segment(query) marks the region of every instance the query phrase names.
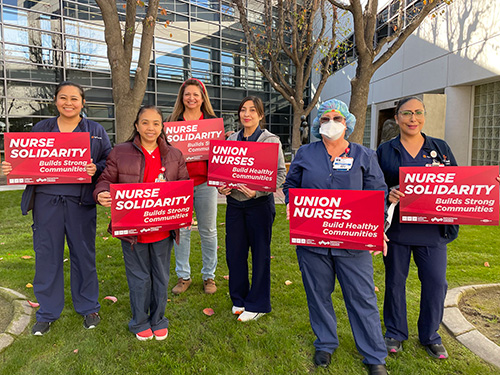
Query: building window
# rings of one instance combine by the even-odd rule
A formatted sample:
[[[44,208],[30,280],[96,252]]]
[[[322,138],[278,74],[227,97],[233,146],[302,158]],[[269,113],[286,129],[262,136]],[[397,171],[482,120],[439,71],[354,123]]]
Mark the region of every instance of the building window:
[[[498,165],[500,162],[500,157],[499,153],[500,147],[500,81],[497,82],[481,85],[475,87],[473,128],[472,145],[472,158],[471,163],[473,166],[490,165]]]
[[[371,107],[370,104],[367,108],[366,113],[366,118],[364,131],[363,138],[363,145],[368,148],[370,148],[371,132]]]
[[[94,0],[37,0],[31,1],[3,0],[0,4],[0,103],[0,153],[2,153],[2,133],[10,131],[30,131],[34,124],[57,114],[51,98],[56,84],[65,80],[75,81],[84,87],[86,94],[86,116],[104,125],[111,139],[115,139],[115,109],[112,97],[110,68],[107,56],[104,27],[100,10]],[[224,118],[228,128],[236,127],[237,110],[240,100],[245,96],[256,93],[265,100],[269,131],[282,134],[288,133],[286,127],[291,125],[291,105],[280,97],[275,97],[274,91],[256,68],[249,56],[244,34],[238,21],[237,12],[229,0],[168,0],[161,3],[167,10],[167,15],[159,15],[151,57],[147,89],[143,103],[159,105],[166,117],[171,113],[181,84],[187,77],[195,77],[204,81],[216,114]],[[131,77],[137,67],[140,45],[140,34],[134,40]],[[124,20],[124,0],[116,0],[120,21]],[[141,23],[146,8],[138,7],[137,22]],[[167,20],[173,22],[167,27],[162,26]],[[276,111],[281,116],[272,116]],[[287,139],[282,137],[286,147]]]

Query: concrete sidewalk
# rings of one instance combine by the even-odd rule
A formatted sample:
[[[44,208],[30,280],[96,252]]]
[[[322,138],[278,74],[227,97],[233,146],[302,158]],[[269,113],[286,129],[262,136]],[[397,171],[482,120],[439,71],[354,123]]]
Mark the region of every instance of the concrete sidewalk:
[[[500,284],[486,284],[484,285],[474,285],[455,288],[448,291],[445,301],[444,317],[442,323],[455,338],[475,354],[487,362],[499,368],[500,368],[500,347],[480,333],[474,326],[465,319],[458,307],[460,300],[463,296],[469,293],[473,293],[477,290],[491,288],[500,288]]]

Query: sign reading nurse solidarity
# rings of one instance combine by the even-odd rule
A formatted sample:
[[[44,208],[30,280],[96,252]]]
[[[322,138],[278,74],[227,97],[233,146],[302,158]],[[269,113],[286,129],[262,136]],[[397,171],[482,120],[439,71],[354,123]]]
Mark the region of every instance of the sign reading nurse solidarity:
[[[90,147],[90,134],[86,132],[65,133],[43,132],[21,133],[4,133],[5,160],[12,164],[12,170],[7,177],[8,185],[18,184],[91,183],[91,178],[86,171],[86,165],[91,162]]]
[[[112,235],[115,237],[135,235],[171,230],[191,225],[193,206],[193,180],[176,181],[155,183],[110,184],[110,191],[112,202],[111,209]]]
[[[400,191],[406,195],[400,199],[400,223],[406,223],[427,224],[431,223],[436,224],[494,225],[499,225],[499,185],[495,178],[499,173],[499,166],[476,166],[472,167],[400,167]]]
[[[221,118],[208,119],[192,121],[164,122],[164,129],[167,136],[167,140],[175,147],[181,150],[187,162],[207,160],[209,153],[209,145],[211,140],[224,140],[224,125],[222,117]]]
[[[289,189],[290,243],[291,245],[363,250],[383,251],[384,202],[384,192],[368,190],[357,191],[351,190],[298,189],[297,189]]]
[[[277,171],[279,144],[275,143],[232,141],[210,141],[210,149],[208,171],[208,180],[207,184],[210,186],[227,186],[233,188],[243,185],[252,190],[273,192],[276,191]]]

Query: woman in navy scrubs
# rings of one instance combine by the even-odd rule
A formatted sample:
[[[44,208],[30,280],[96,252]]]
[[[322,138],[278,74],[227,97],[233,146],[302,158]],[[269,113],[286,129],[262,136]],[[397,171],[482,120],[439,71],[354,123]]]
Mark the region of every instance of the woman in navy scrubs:
[[[418,269],[418,276],[421,282],[420,314],[418,321],[419,340],[429,355],[435,358],[445,359],[449,356],[437,332],[443,317],[444,303],[447,290],[446,272],[447,262],[447,244],[456,238],[458,233],[458,226],[430,224],[399,224],[399,204],[394,211],[394,219],[387,233],[389,239],[388,254],[384,259],[386,270],[386,287],[384,305],[385,340],[388,352],[396,353],[402,350],[402,341],[408,340],[408,331],[405,288],[412,253]],[[380,145],[377,151],[378,158],[387,184],[390,188],[388,202],[396,204],[404,194],[399,189],[399,166],[420,166],[433,165],[456,166],[457,164],[451,150],[445,141],[425,135],[422,131],[425,121],[425,108],[423,103],[418,97],[409,97],[399,101],[395,114],[395,119],[400,129],[400,135]]]
[[[23,193],[21,205],[22,212],[25,216],[29,210],[33,210],[33,240],[36,257],[36,271],[33,286],[35,296],[40,305],[36,315],[37,322],[32,329],[33,335],[42,335],[48,332],[52,322],[58,319],[64,306],[64,274],[63,270],[64,244],[65,237],[70,251],[71,283],[72,300],[75,310],[84,317],[84,328],[93,328],[100,322],[98,296],[99,292],[95,261],[96,207],[92,194],[95,182],[105,167],[106,159],[112,147],[106,132],[101,125],[80,115],[85,102],[83,89],[80,85],[67,81],[59,84],[56,89],[54,98],[59,116],[41,121],[33,127],[32,132],[90,132],[91,161],[86,167],[87,174],[92,176],[92,184],[66,184],[28,185]],[[12,169],[10,163],[2,162],[2,170],[6,176]]]
[[[252,190],[243,185],[236,189],[232,189],[226,186],[218,188],[219,193],[227,196],[226,225],[226,258],[229,270],[229,291],[233,303],[232,314],[239,315],[238,320],[243,322],[257,319],[271,311],[270,292],[270,248],[275,211],[274,197],[272,193]],[[277,187],[281,186],[285,177],[286,171],[283,154],[279,137],[261,128],[264,120],[264,106],[261,98],[250,96],[243,99],[239,107],[239,121],[243,129],[231,135],[228,140],[251,142],[257,142],[278,143]],[[249,280],[248,257],[249,247],[252,253],[252,281],[250,286]]]
[[[334,290],[336,276],[341,287],[357,349],[364,358],[363,362],[368,365],[370,374],[386,374],[385,359],[387,355],[382,334],[376,295],[374,289],[372,257],[369,251],[303,246],[297,246],[297,255],[307,298],[311,326],[317,338],[314,344],[316,349],[314,361],[317,366],[327,367],[331,360],[331,355],[339,345],[336,327],[337,323],[331,297]],[[311,130],[312,134],[323,140],[300,147],[291,165],[284,186],[284,191],[288,205],[288,189],[295,188],[365,190],[379,190],[386,191],[383,175],[380,169],[375,152],[360,145],[348,142],[344,137],[353,131],[356,120],[343,102],[333,99],[321,104]],[[340,157],[344,164],[339,165]]]

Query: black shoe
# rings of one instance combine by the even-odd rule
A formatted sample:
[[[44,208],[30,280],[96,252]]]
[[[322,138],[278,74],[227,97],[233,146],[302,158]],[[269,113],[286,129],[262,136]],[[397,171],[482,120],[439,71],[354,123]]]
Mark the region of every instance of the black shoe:
[[[37,321],[32,328],[32,334],[38,336],[44,335],[45,333],[49,332],[51,322],[39,322]]]
[[[330,364],[331,360],[331,354],[327,352],[318,350],[316,350],[314,357],[314,362],[316,366],[326,368]]]
[[[100,318],[99,314],[96,312],[84,316],[84,322],[83,324],[86,329],[90,329],[94,328],[99,324],[101,319]]]
[[[371,375],[387,375],[388,373],[386,367],[386,365],[382,364],[370,364],[368,365],[369,373]]]
[[[389,337],[385,337],[384,339],[385,343],[388,353],[395,353],[403,351],[402,342],[395,339]]]
[[[429,345],[425,345],[426,350],[429,355],[434,358],[440,359],[444,359],[448,358],[448,354],[445,348],[442,344],[431,344]]]

